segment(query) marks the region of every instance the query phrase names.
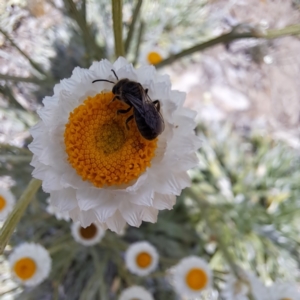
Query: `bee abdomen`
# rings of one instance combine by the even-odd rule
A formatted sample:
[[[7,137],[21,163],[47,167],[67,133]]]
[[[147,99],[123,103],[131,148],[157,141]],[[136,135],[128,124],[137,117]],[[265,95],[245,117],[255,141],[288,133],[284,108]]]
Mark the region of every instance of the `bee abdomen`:
[[[140,133],[144,138],[148,140],[152,140],[156,138],[157,137],[159,133],[146,123],[145,118],[142,116],[136,111],[135,111],[134,115],[137,127]]]

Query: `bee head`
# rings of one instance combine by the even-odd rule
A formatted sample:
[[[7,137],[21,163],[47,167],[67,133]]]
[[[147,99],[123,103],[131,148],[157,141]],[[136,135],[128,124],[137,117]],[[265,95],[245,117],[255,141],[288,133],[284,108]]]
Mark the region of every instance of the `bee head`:
[[[128,84],[129,80],[125,78],[126,79],[122,79],[117,82],[114,86],[112,90],[113,94],[117,95],[121,95],[122,94],[122,90],[126,84],[127,82]]]

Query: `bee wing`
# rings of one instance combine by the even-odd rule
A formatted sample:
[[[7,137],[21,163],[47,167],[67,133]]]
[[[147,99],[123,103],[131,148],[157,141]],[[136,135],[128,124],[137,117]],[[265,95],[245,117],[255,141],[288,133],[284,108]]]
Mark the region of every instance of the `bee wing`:
[[[143,101],[142,101],[144,108],[144,117],[147,124],[154,129],[159,134],[163,132],[165,127],[163,118],[161,114],[157,109],[151,98],[144,91],[143,96]]]
[[[123,93],[124,98],[125,98],[132,104],[134,108],[144,119],[147,125],[154,131],[158,133],[159,135],[164,129],[164,123],[162,115],[159,112],[151,99],[141,87],[141,93],[142,99],[140,99],[136,97],[130,93]]]
[[[144,115],[144,106],[142,101],[143,100],[136,97],[130,93],[127,93],[123,92],[123,96],[127,101],[131,103],[134,108],[135,109],[142,115]]]

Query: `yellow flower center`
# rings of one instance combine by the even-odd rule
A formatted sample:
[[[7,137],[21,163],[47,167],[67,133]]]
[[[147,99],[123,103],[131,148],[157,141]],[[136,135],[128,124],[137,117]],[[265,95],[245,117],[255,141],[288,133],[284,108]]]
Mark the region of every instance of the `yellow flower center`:
[[[189,288],[196,291],[203,289],[206,285],[208,281],[208,278],[206,273],[204,270],[196,268],[192,268],[186,275],[186,282]]]
[[[91,225],[85,228],[82,227],[81,226],[79,231],[81,236],[83,239],[91,239],[95,237],[97,233],[98,230],[96,226],[92,223]]]
[[[152,51],[148,53],[147,58],[149,64],[153,64],[154,65],[160,63],[163,59],[161,55],[158,52]]]
[[[117,111],[128,108],[128,105],[121,101],[116,100],[112,102],[114,95],[110,92],[106,93],[100,93],[93,97],[89,97],[70,114],[68,123],[65,130],[64,138],[68,160],[77,173],[84,180],[88,180],[98,187],[126,184],[133,180],[138,178],[151,164],[151,160],[154,156],[157,145],[157,139],[150,141],[143,138],[137,129],[136,122],[133,120],[128,123],[129,129],[126,128],[126,121],[131,114],[132,116],[132,110],[126,114],[117,114]]]
[[[149,267],[150,263],[151,265],[152,259],[152,258],[150,254],[146,252],[143,252],[139,253],[136,257],[136,261],[137,265],[141,268],[145,268]]]
[[[30,279],[36,272],[37,267],[35,262],[33,259],[26,257],[20,259],[15,263],[14,267],[14,271],[15,273],[20,279],[25,280]]]
[[[283,298],[280,300],[293,300],[290,298]]]
[[[0,211],[4,209],[5,208],[7,203],[6,202],[5,198],[4,197],[0,195]]]

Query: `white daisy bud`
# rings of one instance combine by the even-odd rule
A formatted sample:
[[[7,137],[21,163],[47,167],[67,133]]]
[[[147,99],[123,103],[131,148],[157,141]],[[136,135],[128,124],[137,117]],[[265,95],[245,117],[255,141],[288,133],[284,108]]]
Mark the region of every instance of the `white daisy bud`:
[[[47,278],[50,272],[51,268],[51,259],[49,254],[47,250],[42,246],[38,244],[32,243],[25,243],[15,248],[9,257],[9,262],[12,274],[15,280],[27,286],[35,286],[39,284]]]
[[[81,244],[85,246],[92,246],[100,242],[105,234],[105,230],[106,230],[105,226],[102,225],[98,223],[92,223],[88,226],[84,228],[77,222],[76,222],[72,224],[71,229],[72,235],[75,240],[76,241]]]
[[[8,216],[13,209],[13,208],[15,204],[15,196],[8,190],[1,188],[0,189],[0,221],[5,221]]]
[[[129,246],[125,254],[125,264],[129,271],[139,276],[145,276],[149,274],[154,271],[157,267],[159,259],[159,256],[156,248],[149,243],[145,241],[141,242],[137,242]]]
[[[122,291],[121,296],[120,294],[119,300],[131,300],[135,299],[150,300],[154,300],[153,296],[145,289],[143,287],[137,286],[132,286]]]
[[[190,256],[183,259],[171,270],[171,280],[174,287],[178,294],[187,297],[195,298],[201,296],[202,292],[212,286],[212,272],[206,261],[205,261],[199,257],[194,256]]]

